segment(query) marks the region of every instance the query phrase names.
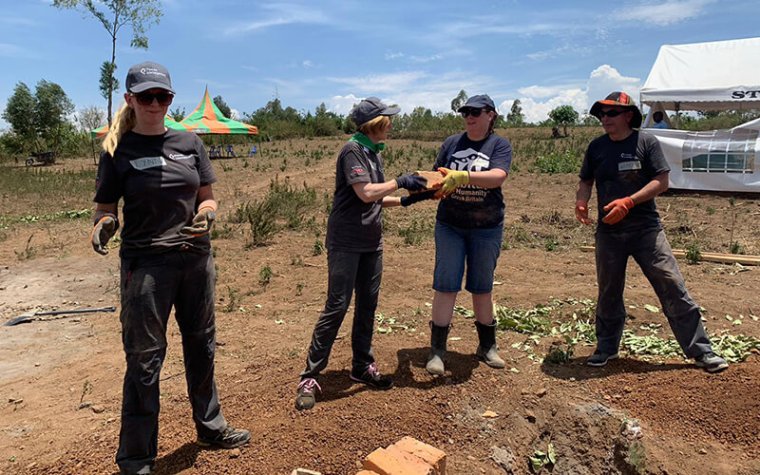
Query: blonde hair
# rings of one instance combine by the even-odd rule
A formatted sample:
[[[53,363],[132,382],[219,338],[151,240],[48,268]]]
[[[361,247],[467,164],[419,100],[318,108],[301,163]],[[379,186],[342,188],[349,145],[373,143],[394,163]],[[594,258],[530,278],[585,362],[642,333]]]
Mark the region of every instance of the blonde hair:
[[[118,143],[123,135],[135,126],[136,119],[134,110],[125,102],[116,113],[114,117],[109,130],[103,142],[102,146],[103,150],[113,157],[118,146]]]
[[[391,119],[387,116],[381,115],[362,124],[358,127],[359,131],[366,135],[373,135],[378,133],[386,129],[391,123]]]

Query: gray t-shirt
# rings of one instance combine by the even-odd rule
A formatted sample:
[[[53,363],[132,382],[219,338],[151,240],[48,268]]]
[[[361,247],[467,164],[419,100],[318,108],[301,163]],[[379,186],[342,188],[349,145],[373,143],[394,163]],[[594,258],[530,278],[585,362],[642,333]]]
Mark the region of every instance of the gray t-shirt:
[[[162,135],[146,136],[130,131],[122,137],[113,157],[106,153],[101,154],[97,177],[95,203],[117,203],[123,198],[121,240],[120,256],[127,258],[164,252],[185,244],[200,252],[209,253],[210,243],[208,234],[198,237],[192,237],[179,232],[182,227],[191,224],[197,203],[198,188],[215,182],[216,178],[202,142],[195,134],[170,129]]]
[[[659,174],[670,170],[659,143],[655,137],[644,132],[635,131],[623,141],[612,141],[607,134],[594,139],[588,146],[579,176],[581,180],[594,180],[597,186],[598,230],[604,232],[632,231],[662,228],[654,199],[636,205],[623,220],[613,225],[604,224],[601,219],[607,214],[602,208],[613,200],[629,196],[641,189]]]
[[[365,204],[356,194],[351,185],[357,183],[381,183],[385,182],[382,157],[356,142],[350,141],[344,145],[339,154],[336,165],[335,191],[332,208],[327,224],[326,249],[347,252],[370,252],[382,250],[382,224],[381,220],[382,200]]]
[[[461,228],[490,228],[503,225],[505,206],[501,187],[488,189],[470,185],[466,185],[458,188],[447,198],[440,201],[437,213],[437,220]],[[466,132],[448,137],[443,143],[433,168],[444,167],[454,170],[477,172],[495,169],[501,169],[508,173],[510,169],[512,158],[512,146],[506,138],[493,134],[480,141],[473,141],[468,138]]]

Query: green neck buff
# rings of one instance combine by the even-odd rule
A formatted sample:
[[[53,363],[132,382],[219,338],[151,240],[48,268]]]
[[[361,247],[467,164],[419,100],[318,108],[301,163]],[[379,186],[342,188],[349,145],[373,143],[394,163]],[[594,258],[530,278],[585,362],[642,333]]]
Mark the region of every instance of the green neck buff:
[[[375,143],[368,137],[364,134],[360,132],[356,132],[349,140],[350,141],[358,143],[363,146],[375,153],[381,152],[385,147],[385,143]]]

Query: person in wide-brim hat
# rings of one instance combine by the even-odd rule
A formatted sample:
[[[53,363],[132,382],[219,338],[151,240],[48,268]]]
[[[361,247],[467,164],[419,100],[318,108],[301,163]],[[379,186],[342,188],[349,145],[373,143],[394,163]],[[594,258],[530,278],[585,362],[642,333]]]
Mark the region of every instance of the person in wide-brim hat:
[[[601,121],[601,111],[604,106],[610,106],[622,108],[634,112],[629,124],[631,128],[640,128],[642,121],[642,115],[639,109],[631,97],[625,92],[616,91],[611,93],[603,100],[596,101],[591,108],[589,113]]]

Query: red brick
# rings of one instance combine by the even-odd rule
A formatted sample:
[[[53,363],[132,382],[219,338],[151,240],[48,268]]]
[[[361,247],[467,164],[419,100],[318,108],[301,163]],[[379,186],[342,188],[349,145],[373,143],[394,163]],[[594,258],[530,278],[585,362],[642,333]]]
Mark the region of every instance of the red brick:
[[[387,449],[379,448],[368,455],[363,462],[363,468],[369,470],[375,471],[380,475],[435,475],[434,469],[425,461],[415,456],[403,451],[396,449],[391,446]]]
[[[379,475],[378,473],[373,471],[367,470],[363,470],[359,472],[355,475]]]
[[[405,437],[400,440],[391,446],[415,456],[423,460],[435,469],[435,475],[445,475],[446,471],[446,453],[430,445],[426,444],[411,437]]]

